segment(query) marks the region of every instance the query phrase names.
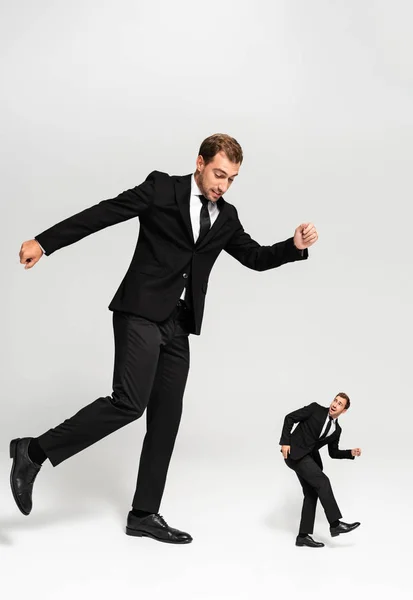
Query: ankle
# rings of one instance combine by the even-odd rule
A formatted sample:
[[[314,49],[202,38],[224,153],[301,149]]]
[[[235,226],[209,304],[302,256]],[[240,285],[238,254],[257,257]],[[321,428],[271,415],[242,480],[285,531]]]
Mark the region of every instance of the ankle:
[[[141,518],[143,518],[152,514],[154,514],[155,513],[132,508],[132,511],[131,511],[134,516]]]
[[[38,442],[37,438],[32,438],[28,446],[28,455],[30,460],[38,465],[42,465],[45,461],[48,458]]]

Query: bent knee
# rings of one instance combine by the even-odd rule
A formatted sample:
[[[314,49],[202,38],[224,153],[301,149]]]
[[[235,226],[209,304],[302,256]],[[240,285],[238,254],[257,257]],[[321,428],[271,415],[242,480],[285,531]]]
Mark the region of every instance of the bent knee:
[[[145,409],[137,400],[130,395],[125,392],[114,391],[111,397],[111,402],[113,406],[125,413],[129,416],[131,421],[137,419],[141,417]]]

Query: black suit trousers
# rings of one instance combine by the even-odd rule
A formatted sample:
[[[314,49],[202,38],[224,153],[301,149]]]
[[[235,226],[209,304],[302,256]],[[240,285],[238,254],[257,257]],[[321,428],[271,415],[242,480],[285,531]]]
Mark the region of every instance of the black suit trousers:
[[[38,442],[51,462],[55,466],[113,432],[142,416],[147,408],[147,430],[143,444],[135,493],[132,504],[134,508],[151,512],[158,512],[166,481],[167,473],[181,418],[183,397],[189,369],[188,310],[180,303],[169,318],[159,324],[138,316],[117,312],[113,312],[113,321],[115,345],[115,358],[112,395],[98,399],[83,408],[72,417],[40,436]]]
[[[299,532],[309,534],[313,533],[317,501],[319,498],[328,520],[330,524],[341,518],[341,514],[333,493],[329,478],[323,472],[310,453],[297,461],[288,457],[285,461],[290,468],[295,471],[303,489],[304,497]]]

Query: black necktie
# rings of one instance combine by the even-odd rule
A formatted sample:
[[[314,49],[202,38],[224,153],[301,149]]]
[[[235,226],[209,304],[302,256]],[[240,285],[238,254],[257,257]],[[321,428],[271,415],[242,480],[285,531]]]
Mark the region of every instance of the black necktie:
[[[320,437],[320,439],[322,439],[328,436],[328,434],[332,426],[333,419],[330,415],[329,418],[329,420],[323,433]]]
[[[211,226],[211,222],[208,207],[208,201],[203,195],[199,195],[202,205],[200,213],[200,229],[199,236],[197,240],[197,244],[199,244],[208,232]]]

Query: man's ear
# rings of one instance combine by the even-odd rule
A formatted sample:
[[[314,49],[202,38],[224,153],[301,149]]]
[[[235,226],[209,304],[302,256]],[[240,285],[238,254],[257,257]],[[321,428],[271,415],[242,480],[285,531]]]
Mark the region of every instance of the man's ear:
[[[197,158],[196,163],[196,167],[198,172],[202,171],[203,167],[205,166],[205,162],[203,157],[200,154]]]

